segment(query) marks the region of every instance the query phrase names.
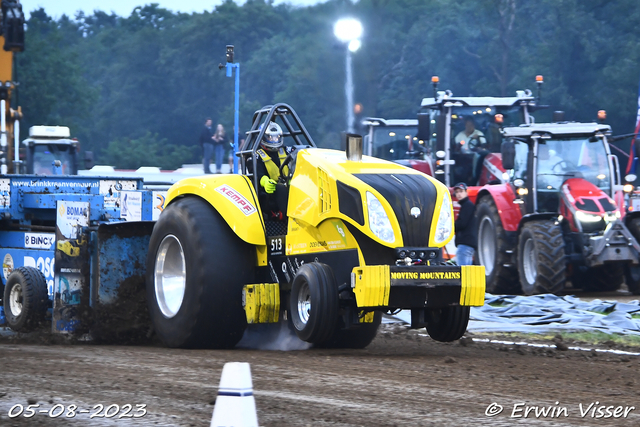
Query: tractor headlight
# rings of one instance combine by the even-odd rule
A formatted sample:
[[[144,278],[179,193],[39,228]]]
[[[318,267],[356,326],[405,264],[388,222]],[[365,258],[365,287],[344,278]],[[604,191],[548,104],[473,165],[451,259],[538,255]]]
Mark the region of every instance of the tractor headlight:
[[[445,192],[436,227],[434,241],[436,244],[445,242],[450,236],[452,232],[453,227],[452,214],[452,207],[450,197],[447,192],[446,194]]]
[[[382,205],[375,195],[369,192],[366,192],[369,227],[376,236],[383,241],[390,243],[395,242],[395,236],[389,219]]]
[[[576,219],[581,222],[585,222],[589,223],[598,222],[602,220],[603,219],[601,216],[592,214],[585,213],[581,211],[576,211]]]
[[[613,212],[609,212],[605,213],[604,218],[604,219],[606,223],[613,222],[620,218],[621,216],[620,212],[617,210]]]

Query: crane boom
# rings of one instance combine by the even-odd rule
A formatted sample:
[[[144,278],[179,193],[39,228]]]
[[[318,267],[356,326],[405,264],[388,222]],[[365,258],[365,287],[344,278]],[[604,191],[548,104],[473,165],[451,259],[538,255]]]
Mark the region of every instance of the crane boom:
[[[16,84],[13,79],[13,65],[14,53],[24,51],[24,16],[21,5],[18,0],[0,0],[0,44],[2,48],[0,52],[0,167],[0,173],[5,174],[14,170],[9,160],[15,152],[15,161],[18,162],[17,150],[13,149],[11,142],[15,140],[16,147],[19,139],[19,120],[23,117],[19,105],[15,110],[11,108],[11,96]]]

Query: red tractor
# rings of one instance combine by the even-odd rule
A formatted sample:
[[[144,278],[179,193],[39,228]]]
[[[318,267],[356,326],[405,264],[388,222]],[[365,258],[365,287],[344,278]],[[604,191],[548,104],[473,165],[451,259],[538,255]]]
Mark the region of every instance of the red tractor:
[[[502,136],[499,130],[504,126],[515,126],[534,123],[531,113],[545,106],[539,106],[539,96],[535,98],[529,90],[516,91],[516,97],[454,97],[451,91],[437,91],[439,77],[433,76],[434,97],[423,98],[418,119],[398,119],[366,118],[362,124],[366,127],[364,152],[369,155],[399,163],[436,177],[450,187],[457,182],[465,182],[469,187],[469,194],[473,201],[480,186],[505,182],[500,151]],[[538,87],[542,84],[542,76],[537,76]]]
[[[393,161],[418,170],[437,178],[451,188],[455,183],[462,182],[468,185],[468,195],[473,202],[478,191],[485,184],[498,184],[506,182],[505,171],[502,165],[500,150],[502,139],[500,129],[504,126],[515,126],[534,123],[533,112],[546,106],[539,105],[540,89],[543,82],[542,76],[537,76],[538,96],[534,97],[530,90],[519,90],[514,97],[455,97],[450,90],[438,91],[439,77],[433,76],[434,97],[423,98],[418,119],[398,119],[366,118],[362,123],[367,129],[364,140],[364,152],[372,156]],[[457,250],[451,242],[445,250],[445,258],[453,256]],[[460,207],[454,199],[453,205],[456,217]]]
[[[503,167],[507,170],[508,183],[484,186],[477,192],[476,211],[478,222],[478,260],[485,268],[488,293],[514,293],[520,291],[527,295],[542,293],[557,293],[563,290],[568,280],[576,287],[589,290],[610,291],[618,289],[624,279],[625,267],[638,266],[640,259],[640,216],[624,215],[613,200],[615,192],[621,190],[620,168],[616,157],[610,153],[607,137],[611,134],[610,126],[601,124],[564,122],[560,123],[535,124],[504,128],[502,132],[504,140],[501,147]]]
[[[534,120],[530,113],[545,107],[538,105],[539,97],[534,97],[529,89],[517,91],[515,97],[454,97],[451,91],[437,91],[438,78],[434,77],[432,81],[434,88],[434,97],[423,99],[418,117],[419,127],[419,143],[424,144],[427,152],[435,154],[436,159],[436,174],[449,188],[460,181],[470,186],[479,186],[489,183],[497,183],[505,181],[503,175],[505,171],[501,164],[500,151],[502,140],[501,129],[505,126],[518,126],[522,124],[532,124]],[[542,85],[542,76],[538,76],[538,85]]]

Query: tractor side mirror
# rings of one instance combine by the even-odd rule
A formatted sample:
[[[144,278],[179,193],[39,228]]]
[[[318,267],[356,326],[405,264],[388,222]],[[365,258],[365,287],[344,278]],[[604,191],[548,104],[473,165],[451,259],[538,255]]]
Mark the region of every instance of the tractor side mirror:
[[[503,166],[506,170],[514,169],[515,165],[515,142],[510,139],[504,141],[501,145],[502,162]]]
[[[94,165],[94,159],[93,152],[91,151],[85,151],[84,154],[84,168],[87,169],[91,169]]]
[[[418,114],[418,129],[417,138],[426,142],[430,139],[430,114]]]

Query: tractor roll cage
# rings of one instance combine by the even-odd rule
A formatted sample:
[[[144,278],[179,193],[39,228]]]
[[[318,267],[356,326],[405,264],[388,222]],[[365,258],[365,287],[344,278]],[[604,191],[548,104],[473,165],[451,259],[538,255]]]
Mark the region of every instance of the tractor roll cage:
[[[253,117],[251,130],[246,133],[247,137],[239,152],[236,154],[241,160],[242,175],[243,174],[252,178],[255,188],[259,189],[258,177],[252,172],[257,170],[257,157],[256,153],[259,148],[267,126],[260,126],[263,124],[267,124],[279,117],[281,124],[284,124],[283,135],[283,140],[287,137],[292,137],[295,143],[295,147],[316,147],[315,143],[304,126],[296,112],[289,105],[281,103],[265,106],[254,113]],[[251,170],[247,168],[249,160],[251,163]],[[291,119],[295,126],[292,126]]]

